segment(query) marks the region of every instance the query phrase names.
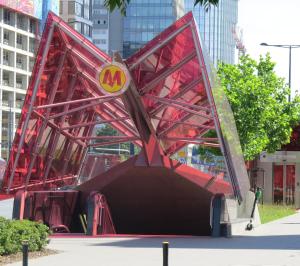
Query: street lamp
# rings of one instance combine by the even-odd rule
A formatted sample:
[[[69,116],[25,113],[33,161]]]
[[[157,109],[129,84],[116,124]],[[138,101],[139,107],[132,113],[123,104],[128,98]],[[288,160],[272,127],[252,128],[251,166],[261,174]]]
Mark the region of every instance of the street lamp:
[[[293,48],[300,48],[300,45],[288,45],[272,44],[262,43],[259,45],[264,46],[275,47],[284,48],[288,48],[289,50],[289,80],[288,84],[290,89],[291,89],[291,52]],[[288,96],[288,100],[290,103],[291,99],[291,92]]]

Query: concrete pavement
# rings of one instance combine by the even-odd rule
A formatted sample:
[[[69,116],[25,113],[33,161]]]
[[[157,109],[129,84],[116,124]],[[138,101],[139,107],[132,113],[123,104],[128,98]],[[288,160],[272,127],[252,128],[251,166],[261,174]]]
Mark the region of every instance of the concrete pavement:
[[[59,254],[32,260],[28,264],[32,266],[36,265],[89,266],[162,266],[162,254],[161,243],[164,241],[170,241],[169,266],[257,266],[261,265],[268,266],[300,266],[300,213],[296,214],[274,222],[263,225],[249,232],[245,231],[243,235],[230,238],[190,237],[170,237],[154,238],[150,237],[144,238],[76,238],[56,238],[52,239],[49,248],[59,250]],[[10,264],[13,265],[21,265],[21,263]]]

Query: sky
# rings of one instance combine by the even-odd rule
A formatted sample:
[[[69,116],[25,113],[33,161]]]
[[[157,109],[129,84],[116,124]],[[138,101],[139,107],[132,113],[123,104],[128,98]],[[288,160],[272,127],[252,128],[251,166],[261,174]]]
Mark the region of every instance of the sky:
[[[300,45],[300,0],[239,0],[239,12],[238,25],[243,31],[243,38],[247,53],[257,60],[260,55],[264,55],[269,51],[273,61],[277,63],[275,70],[278,76],[284,77],[288,84],[289,54],[289,49],[260,46],[260,43],[277,44],[289,44]],[[298,89],[300,94],[300,48],[292,49],[292,70],[291,79],[292,97]]]

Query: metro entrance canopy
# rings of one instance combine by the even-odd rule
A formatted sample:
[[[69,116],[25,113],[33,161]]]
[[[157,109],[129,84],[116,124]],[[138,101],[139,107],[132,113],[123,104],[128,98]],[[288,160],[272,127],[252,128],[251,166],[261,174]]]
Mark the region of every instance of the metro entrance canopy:
[[[38,219],[37,208],[47,209],[50,214],[41,218],[51,226],[61,222],[68,230],[76,216],[86,213],[88,222],[91,216],[95,217],[96,209],[102,213],[102,233],[174,233],[203,234],[199,226],[208,227],[210,202],[215,194],[233,195],[241,203],[249,190],[249,183],[233,118],[226,96],[216,82],[204,53],[192,13],[188,13],[160,34],[130,58],[123,61],[118,53],[111,58],[97,48],[53,13],[49,13],[18,127],[13,144],[2,187],[6,193],[17,193],[25,195],[21,200],[28,198],[31,206],[26,212],[24,204],[19,206],[20,218]],[[230,178],[230,182],[182,164],[169,158],[189,143],[220,148],[224,156],[227,174]],[[108,145],[129,142],[140,148],[140,153],[89,178],[83,178],[83,171],[92,171],[97,163],[90,164],[87,150],[92,147],[104,147]],[[95,136],[92,129],[99,124],[108,124],[118,131],[118,136]],[[217,130],[217,138],[203,137],[210,130]],[[56,192],[65,201],[50,200]],[[87,201],[94,206],[92,215],[86,205]],[[68,202],[68,215],[63,211]],[[65,191],[66,187],[74,189]]]

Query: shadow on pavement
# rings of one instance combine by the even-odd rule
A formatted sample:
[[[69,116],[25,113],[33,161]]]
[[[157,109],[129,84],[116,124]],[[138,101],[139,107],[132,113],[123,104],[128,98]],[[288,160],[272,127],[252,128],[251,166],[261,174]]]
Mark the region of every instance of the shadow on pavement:
[[[163,241],[170,241],[170,248],[177,249],[185,248],[192,249],[269,249],[292,250],[300,250],[300,235],[275,235],[273,236],[239,236],[231,238],[221,238],[201,237],[179,238],[151,238],[151,237],[119,240],[104,243],[90,244],[88,245],[93,246],[105,246],[129,248],[160,248]]]

